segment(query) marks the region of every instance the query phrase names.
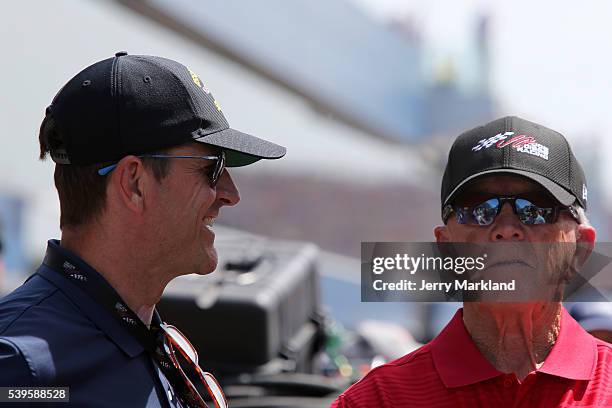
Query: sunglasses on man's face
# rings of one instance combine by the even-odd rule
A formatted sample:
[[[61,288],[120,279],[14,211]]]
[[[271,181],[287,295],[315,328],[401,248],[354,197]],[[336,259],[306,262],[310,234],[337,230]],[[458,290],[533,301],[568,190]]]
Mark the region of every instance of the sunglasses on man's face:
[[[225,167],[225,154],[222,150],[218,155],[214,156],[177,156],[161,154],[154,154],[140,155],[136,157],[143,158],[166,159],[195,159],[215,161],[215,165],[208,174],[209,182],[211,187],[215,187]],[[97,173],[102,176],[106,175],[116,168],[117,164],[113,164],[97,170]]]
[[[563,206],[559,204],[553,199],[545,195],[527,196],[523,197],[519,196],[496,196],[485,198],[477,195],[471,197],[469,196],[462,199],[458,199],[454,205],[448,204],[443,211],[443,220],[445,224],[454,211],[458,224],[469,225],[489,226],[494,222],[501,209],[506,202],[510,203],[514,213],[523,225],[535,225],[552,224],[556,222],[561,211],[568,211],[577,222],[579,221],[578,213],[573,206]]]
[[[183,389],[184,393],[179,397],[190,407],[205,408],[209,407],[192,381],[193,378],[201,388],[206,391],[215,408],[227,408],[228,406],[226,398],[219,384],[213,375],[202,370],[198,364],[198,355],[196,350],[186,337],[174,326],[161,323],[160,327],[163,338],[163,350],[170,359],[182,383],[179,389]]]

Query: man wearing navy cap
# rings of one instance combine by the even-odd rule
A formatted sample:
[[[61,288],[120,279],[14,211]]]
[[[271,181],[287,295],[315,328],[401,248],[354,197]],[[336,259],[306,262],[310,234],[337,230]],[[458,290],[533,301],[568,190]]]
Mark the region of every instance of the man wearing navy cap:
[[[41,125],[39,139],[41,160],[49,154],[56,164],[54,177],[61,208],[61,241],[50,240],[42,265],[22,286],[0,301],[0,387],[69,387],[69,401],[76,406],[127,407],[207,406],[226,407],[225,397],[215,379],[199,367],[197,354],[178,329],[163,322],[154,308],[167,284],[175,277],[186,274],[208,274],[217,267],[214,224],[222,207],[236,205],[241,198],[227,168],[247,165],[262,159],[278,159],[286,153],[283,147],[230,128],[218,104],[200,77],[192,70],[170,59],[121,53],[87,67],[68,82],[54,98]],[[224,336],[209,327],[210,336]],[[51,402],[57,395],[46,395]]]
[[[479,297],[465,303],[438,336],[425,346],[399,359],[374,369],[340,396],[333,404],[334,408],[389,407],[597,407],[612,406],[612,345],[597,339],[584,331],[562,306],[561,299],[556,296],[505,302]],[[474,243],[489,248],[514,246],[526,248],[542,243],[586,249],[587,255],[593,247],[596,233],[585,216],[588,197],[585,176],[565,138],[559,133],[538,124],[516,117],[505,117],[460,134],[451,148],[442,183],[441,206],[443,224],[434,229],[437,242]],[[527,269],[534,275],[541,271],[528,265],[535,260],[519,255],[492,265],[483,274],[499,272],[510,276],[520,269]],[[549,283],[559,290],[570,264],[555,270],[563,273],[546,275]],[[526,288],[538,294],[538,287]]]

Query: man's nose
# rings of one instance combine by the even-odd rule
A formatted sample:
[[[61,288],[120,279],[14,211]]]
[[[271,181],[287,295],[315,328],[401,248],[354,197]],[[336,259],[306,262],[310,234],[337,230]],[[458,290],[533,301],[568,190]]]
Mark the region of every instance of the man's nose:
[[[492,226],[490,233],[490,241],[520,241],[524,240],[524,226],[520,221],[514,212],[510,203],[504,203]]]
[[[222,205],[233,206],[237,204],[240,200],[240,195],[238,189],[226,168],[221,175],[216,186],[217,201],[218,200],[222,201]]]

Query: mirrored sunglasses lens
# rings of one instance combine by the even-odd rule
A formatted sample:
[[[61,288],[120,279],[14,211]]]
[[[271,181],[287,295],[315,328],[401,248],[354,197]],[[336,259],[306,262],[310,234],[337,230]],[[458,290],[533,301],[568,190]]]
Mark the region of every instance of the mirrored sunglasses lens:
[[[214,398],[218,408],[227,408],[227,404],[224,393],[214,377],[210,373],[204,372],[203,377],[205,381],[209,388],[210,392]]]
[[[551,222],[552,214],[553,210],[550,208],[541,208],[537,206],[528,200],[520,198],[517,198],[515,202],[516,211],[520,220],[523,224],[530,225],[536,225],[545,224]]]
[[[498,212],[499,208],[499,200],[496,198],[492,198],[472,208],[472,216],[474,223],[479,225],[486,226],[492,224]]]

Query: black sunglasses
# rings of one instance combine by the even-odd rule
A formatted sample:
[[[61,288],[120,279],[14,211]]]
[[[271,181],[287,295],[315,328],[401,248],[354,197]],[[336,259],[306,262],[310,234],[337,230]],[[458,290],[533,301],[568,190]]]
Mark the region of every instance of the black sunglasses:
[[[143,158],[170,159],[195,159],[216,161],[213,171],[209,175],[209,180],[211,187],[215,187],[219,180],[220,176],[225,168],[225,164],[226,160],[224,151],[220,151],[219,155],[213,156],[178,156],[159,154],[140,155],[136,157]],[[105,176],[113,170],[114,170],[117,164],[113,164],[97,170],[97,173],[102,176]]]
[[[572,206],[563,206],[550,202],[542,206],[535,204],[532,199],[525,198],[518,196],[494,196],[476,204],[466,206],[449,204],[444,207],[442,217],[445,224],[452,213],[456,213],[458,224],[487,226],[492,224],[506,202],[510,203],[514,212],[518,217],[521,223],[525,225],[539,225],[556,223],[560,211],[568,211],[577,222],[579,222],[579,217],[576,209]]]

